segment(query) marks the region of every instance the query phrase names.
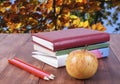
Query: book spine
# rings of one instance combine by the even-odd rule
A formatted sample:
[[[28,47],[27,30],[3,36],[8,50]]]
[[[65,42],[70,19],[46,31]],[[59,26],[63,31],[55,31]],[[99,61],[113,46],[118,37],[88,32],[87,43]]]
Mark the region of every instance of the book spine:
[[[107,42],[103,42],[105,43],[102,43],[90,45],[87,46],[87,50],[91,50],[98,49],[105,48],[109,46],[109,43]],[[68,49],[62,50],[56,52],[56,56],[67,54],[74,50],[82,49],[86,48],[83,46],[81,47],[72,48]]]
[[[98,59],[105,57],[108,57],[109,53],[109,46],[108,48],[104,48],[100,49],[90,50],[90,52],[94,53]]]
[[[98,34],[86,36],[83,36],[75,38],[64,40],[59,41],[55,42],[54,43],[54,50],[52,51],[56,51],[70,48],[81,46],[89,45],[98,43],[102,42],[106,42],[109,41],[110,37],[108,33],[104,33],[102,34]]]

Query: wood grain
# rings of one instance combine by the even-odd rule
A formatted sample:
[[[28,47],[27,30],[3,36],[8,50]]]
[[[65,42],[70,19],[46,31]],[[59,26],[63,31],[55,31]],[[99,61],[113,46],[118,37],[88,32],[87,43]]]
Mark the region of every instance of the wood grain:
[[[120,62],[120,34],[112,34],[111,37],[110,42],[110,46],[115,55]]]

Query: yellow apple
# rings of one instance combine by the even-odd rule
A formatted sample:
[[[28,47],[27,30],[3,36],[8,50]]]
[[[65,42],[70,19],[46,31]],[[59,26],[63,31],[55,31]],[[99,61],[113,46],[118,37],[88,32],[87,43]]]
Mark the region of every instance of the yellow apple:
[[[70,52],[67,58],[66,63],[66,70],[70,76],[71,76],[78,79],[87,79],[91,77],[96,73],[98,66],[98,61],[95,55],[92,53],[86,50],[75,50],[71,52]]]

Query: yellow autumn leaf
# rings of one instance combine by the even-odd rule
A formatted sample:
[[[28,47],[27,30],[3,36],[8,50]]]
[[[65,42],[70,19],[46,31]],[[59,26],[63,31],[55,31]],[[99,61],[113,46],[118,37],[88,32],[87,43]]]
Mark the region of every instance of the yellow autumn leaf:
[[[4,9],[9,10],[11,8],[11,5],[7,7]]]
[[[72,24],[78,26],[79,26],[80,20],[78,17],[77,19],[73,20]]]
[[[66,27],[67,27],[71,24],[68,22],[63,25]]]
[[[69,15],[65,14],[62,16],[62,17],[64,21],[62,22],[68,22],[70,18],[69,19]],[[62,21],[62,20],[61,19],[61,21]]]
[[[101,31],[105,31],[107,29],[100,23],[102,22],[100,22],[96,24],[97,28],[97,30]]]
[[[15,29],[16,27],[14,23],[8,22],[7,25],[9,29]]]
[[[50,11],[54,8],[51,7],[47,9],[49,10]]]
[[[9,28],[9,31],[12,32],[14,30],[11,28]]]
[[[80,22],[79,25],[79,27],[83,27],[83,23],[85,22]]]
[[[83,2],[83,0],[76,0],[76,2]]]
[[[87,0],[76,0],[76,2],[78,2],[86,4],[87,2]]]
[[[6,10],[5,7],[1,8],[0,9],[0,10],[3,14]]]
[[[79,18],[75,15],[70,15],[70,18],[72,19],[76,19]]]
[[[92,30],[96,30],[97,26],[96,28],[96,24],[93,24],[92,26]]]
[[[64,3],[65,4],[70,4],[72,0],[65,0]]]
[[[9,28],[11,30],[20,28],[22,25],[22,23],[14,23],[8,22],[7,25]]]
[[[52,29],[54,26],[54,24],[52,23],[48,24],[47,23],[47,28]]]
[[[56,7],[56,12],[58,15],[60,11],[60,7]]]
[[[107,29],[105,27],[100,30],[101,31],[105,31]]]
[[[35,25],[38,24],[38,21],[35,19],[31,17],[29,19],[28,17],[28,21],[31,25]]]
[[[22,23],[17,23],[16,26],[16,28],[20,28],[22,25]]]
[[[99,26],[101,27],[97,27],[97,30],[101,31],[105,31],[107,29],[105,27]]]
[[[57,23],[58,24],[56,25],[61,26],[61,22],[58,18]]]
[[[71,14],[69,11],[66,15],[70,17],[70,13]]]
[[[88,20],[84,22],[83,21],[83,26],[84,28],[89,27],[89,23]]]

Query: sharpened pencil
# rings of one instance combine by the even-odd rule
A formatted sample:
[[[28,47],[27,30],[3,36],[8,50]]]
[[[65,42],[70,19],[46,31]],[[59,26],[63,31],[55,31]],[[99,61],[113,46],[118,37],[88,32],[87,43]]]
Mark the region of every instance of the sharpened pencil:
[[[22,69],[24,69],[24,70],[29,72],[33,74],[38,77],[43,78],[41,79],[48,80],[53,79],[55,78],[51,75],[46,73],[42,70],[35,67],[27,63],[26,63],[23,61],[17,58],[15,58],[7,61],[10,61],[8,62]]]

